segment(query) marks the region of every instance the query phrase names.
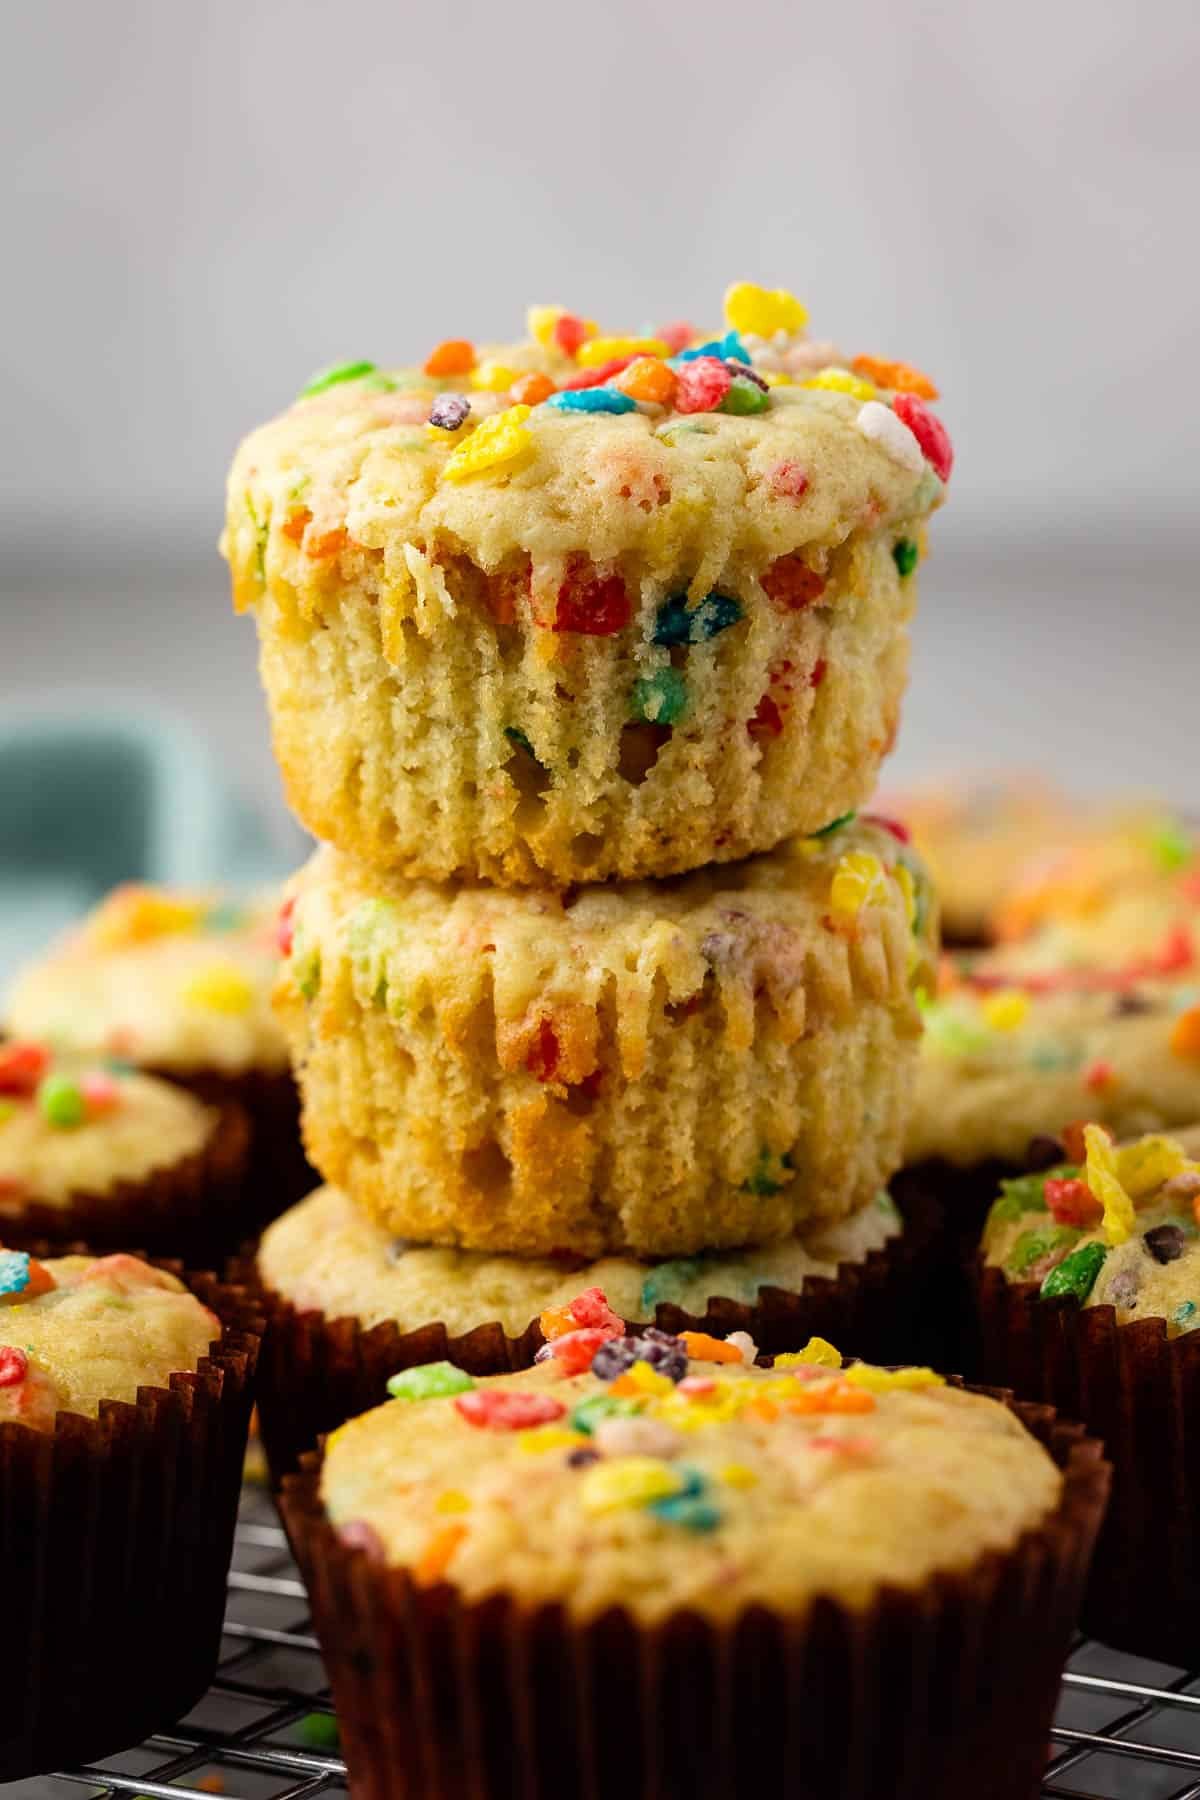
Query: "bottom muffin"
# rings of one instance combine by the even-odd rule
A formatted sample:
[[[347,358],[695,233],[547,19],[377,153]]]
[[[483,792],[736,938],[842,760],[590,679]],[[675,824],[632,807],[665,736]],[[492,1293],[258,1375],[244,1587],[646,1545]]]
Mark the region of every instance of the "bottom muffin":
[[[5,1572],[5,1630],[0,1636],[0,1782],[106,1756],[172,1724],[201,1698],[216,1668],[260,1325],[244,1294],[205,1275],[183,1276],[132,1257],[68,1255],[43,1262],[26,1251],[1,1250],[0,1255],[0,1552]]]
[[[270,1324],[260,1372],[259,1411],[264,1445],[276,1480],[324,1433],[384,1399],[389,1377],[405,1368],[443,1357],[479,1376],[525,1367],[544,1341],[538,1318],[587,1287],[602,1287],[620,1314],[673,1330],[748,1331],[763,1351],[789,1350],[813,1334],[836,1338],[854,1352],[894,1361],[906,1357],[923,1324],[926,1274],[937,1232],[936,1209],[918,1198],[901,1214],[885,1193],[852,1217],[805,1237],[752,1249],[656,1262],[613,1256],[595,1261],[578,1258],[525,1258],[416,1246],[394,1239],[338,1188],[321,1188],[266,1229],[256,1254],[235,1264],[234,1275],[252,1289]]]
[[[136,1244],[154,1253],[178,1255],[197,1267],[226,1255],[246,1235],[246,1165],[250,1134],[246,1115],[236,1104],[211,1105],[167,1082],[95,1059],[55,1057],[46,1045],[26,1040],[0,1044],[0,1235],[9,1246],[82,1240],[97,1251]]]
[[[281,1502],[328,1665],[354,1800],[478,1800],[554,1791],[569,1768],[573,1793],[647,1800],[736,1800],[778,1791],[838,1800],[886,1794],[893,1800],[1028,1800],[1036,1791],[1060,1676],[1108,1480],[1100,1446],[1044,1409],[1009,1408],[924,1370],[849,1366],[822,1340],[764,1370],[746,1362],[744,1346],[702,1335],[630,1334],[598,1313],[596,1325],[555,1338],[541,1367],[481,1383],[445,1364],[398,1377],[395,1400],[349,1423],[285,1482]]]
[[[1115,1148],[1101,1127],[1088,1126],[1081,1161],[1006,1183],[989,1216],[975,1275],[985,1377],[1078,1417],[1104,1440],[1114,1468],[1112,1499],[1085,1600],[1082,1623],[1091,1634],[1124,1650],[1185,1666],[1195,1660],[1200,1599],[1200,1549],[1193,1525],[1200,1509],[1200,1166],[1200,1132],[1176,1140],[1155,1135]]]

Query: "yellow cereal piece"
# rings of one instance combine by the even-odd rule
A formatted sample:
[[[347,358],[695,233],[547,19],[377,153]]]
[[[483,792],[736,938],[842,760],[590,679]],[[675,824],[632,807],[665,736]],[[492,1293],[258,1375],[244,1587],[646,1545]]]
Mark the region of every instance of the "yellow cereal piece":
[[[846,1371],[844,1378],[848,1383],[873,1393],[883,1393],[897,1391],[910,1391],[944,1384],[945,1378],[928,1367],[908,1367],[890,1370],[864,1364],[857,1364]]]
[[[534,441],[524,422],[530,415],[531,407],[518,405],[483,420],[472,434],[455,448],[443,469],[443,478],[459,481],[492,469],[512,468],[526,461],[533,451]]]
[[[194,901],[186,900],[145,888],[130,887],[118,890],[99,909],[87,927],[87,939],[99,949],[116,949],[150,941],[161,936],[189,931],[197,926],[206,908]]]
[[[844,922],[853,921],[865,906],[883,899],[885,891],[885,873],[882,863],[873,853],[866,851],[853,851],[842,856],[832,879],[830,891],[830,909],[835,921]]]
[[[1027,995],[1016,989],[1005,989],[988,996],[982,1001],[980,1010],[985,1021],[992,1029],[1002,1032],[1016,1030],[1026,1021],[1030,1008],[1030,1001]]]
[[[751,282],[738,282],[727,288],[724,300],[724,316],[727,324],[736,331],[769,338],[779,331],[793,334],[803,331],[808,319],[807,309],[793,294],[783,289],[770,290]]]
[[[529,337],[544,348],[551,347],[553,340],[552,334],[555,324],[565,311],[562,306],[530,305],[526,312],[526,326]]]
[[[727,1486],[741,1490],[752,1488],[758,1484],[759,1478],[755,1471],[743,1464],[730,1463],[723,1466],[719,1471],[719,1478]]]
[[[916,884],[911,870],[905,863],[898,863],[893,872],[904,899],[906,916],[910,929],[914,927],[917,915]]]
[[[670,346],[662,340],[651,337],[595,337],[582,345],[577,353],[576,360],[581,367],[596,367],[605,362],[628,356],[643,355],[666,359],[671,353]]]
[[[765,369],[761,369],[757,372],[766,383],[768,387],[778,387],[795,385],[794,376],[784,371],[777,371]]]
[[[586,1435],[561,1426],[548,1425],[519,1432],[516,1440],[518,1448],[531,1454],[543,1454],[557,1450],[573,1448],[586,1442]]]
[[[1163,1135],[1152,1134],[1118,1148],[1115,1153],[1116,1172],[1122,1186],[1134,1200],[1144,1197],[1189,1167],[1188,1160],[1181,1146],[1173,1140]]]
[[[1135,1228],[1135,1206],[1120,1180],[1114,1147],[1106,1132],[1098,1125],[1090,1124],[1084,1127],[1086,1158],[1084,1178],[1093,1195],[1104,1208],[1103,1231],[1109,1245],[1115,1245],[1127,1241]]]
[[[230,1016],[243,1015],[255,1005],[255,989],[243,971],[231,963],[215,963],[194,974],[181,988],[181,997],[185,1003]]]
[[[459,1514],[470,1510],[471,1502],[468,1496],[460,1490],[448,1489],[441,1493],[435,1501],[433,1510],[438,1514],[443,1515]]]
[[[588,1470],[579,1488],[580,1504],[586,1513],[598,1515],[630,1507],[642,1506],[680,1491],[682,1479],[670,1465],[659,1459],[643,1456],[631,1456],[604,1461]]]
[[[826,390],[844,393],[864,402],[876,398],[878,390],[872,383],[844,369],[831,366],[823,369],[805,380],[801,385],[807,389]]]
[[[507,392],[517,377],[517,372],[512,368],[493,359],[488,359],[477,365],[470,375],[470,385],[474,390],[492,392]]]
[[[774,1366],[778,1368],[789,1368],[801,1365],[814,1365],[836,1369],[841,1369],[843,1359],[837,1348],[823,1338],[813,1336],[799,1352],[776,1355]]]
[[[649,1363],[640,1360],[634,1362],[630,1367],[613,1385],[613,1391],[625,1394],[667,1395],[674,1393],[674,1384],[669,1377],[652,1368]]]

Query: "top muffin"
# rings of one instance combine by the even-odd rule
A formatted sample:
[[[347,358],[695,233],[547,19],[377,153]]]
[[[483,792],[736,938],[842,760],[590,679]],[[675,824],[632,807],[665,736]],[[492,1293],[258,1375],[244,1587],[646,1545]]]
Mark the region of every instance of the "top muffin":
[[[512,884],[663,875],[772,848],[789,833],[814,831],[865,800],[897,726],[922,521],[941,500],[953,453],[929,401],[937,390],[915,369],[809,342],[799,301],[741,283],[726,295],[726,334],[707,341],[684,325],[639,338],[602,337],[593,323],[552,308],[532,308],[528,342],[498,349],[444,342],[420,368],[386,372],[359,362],[318,377],[285,415],[249,436],[233,462],[225,539],[237,605],[255,610],[277,750],[293,805],[309,828],[353,856],[415,878],[473,877]]]

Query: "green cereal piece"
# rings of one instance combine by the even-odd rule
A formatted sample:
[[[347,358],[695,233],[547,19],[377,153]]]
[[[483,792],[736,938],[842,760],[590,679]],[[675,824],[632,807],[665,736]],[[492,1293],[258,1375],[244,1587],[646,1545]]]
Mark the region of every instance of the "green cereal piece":
[[[694,1257],[669,1260],[659,1264],[645,1277],[640,1294],[640,1307],[648,1317],[659,1303],[675,1301],[682,1291],[701,1274],[704,1265],[702,1259]]]
[[[313,947],[299,957],[293,956],[293,971],[297,986],[305,1001],[312,1001],[318,994],[321,982],[321,960],[319,948]]]
[[[438,1361],[400,1371],[388,1379],[387,1386],[388,1393],[393,1399],[411,1401],[450,1396],[471,1390],[476,1386],[471,1376],[447,1361]]]
[[[1047,1274],[1040,1290],[1040,1299],[1072,1297],[1082,1304],[1089,1296],[1108,1253],[1104,1244],[1094,1242],[1086,1244],[1074,1251]]]
[[[296,1725],[297,1734],[304,1745],[312,1749],[335,1751],[340,1748],[340,1736],[336,1716],[322,1712],[310,1712],[299,1720]]]
[[[835,818],[824,826],[809,834],[810,839],[818,840],[827,838],[852,823],[856,819],[857,813],[854,809]]]
[[[334,365],[317,372],[301,391],[300,398],[311,397],[322,393],[337,385],[375,375],[378,367],[372,362],[358,361]]]
[[[779,1193],[786,1185],[794,1167],[790,1154],[785,1153],[777,1157],[764,1145],[760,1150],[754,1167],[747,1179],[742,1185],[741,1190],[758,1197],[768,1197]]]
[[[768,409],[771,403],[769,392],[759,387],[756,382],[744,377],[734,376],[730,387],[720,405],[720,411],[734,416],[758,414]]]
[[[63,1074],[49,1074],[41,1081],[37,1090],[38,1107],[46,1122],[57,1129],[69,1129],[82,1124],[86,1116],[86,1103],[78,1083]]]
[[[504,736],[515,745],[522,749],[533,759],[538,760],[531,741],[522,728],[515,726],[505,726],[504,731]]]
[[[597,1393],[578,1403],[569,1416],[568,1423],[570,1428],[590,1436],[599,1423],[608,1418],[633,1416],[639,1408],[636,1402],[606,1393]]]
[[[1200,1309],[1194,1301],[1189,1300],[1182,1303],[1172,1315],[1172,1323],[1184,1331],[1195,1329],[1200,1323]]]
[[[256,570],[259,581],[265,585],[265,558],[269,529],[269,517],[259,518],[250,493],[248,489],[245,495],[245,506],[255,531],[255,556]]]
[[[899,1220],[900,1216],[899,1209],[887,1189],[880,1189],[875,1198],[875,1203],[879,1211],[892,1220]]]
[[[1062,1179],[1076,1178],[1078,1169],[1064,1165],[1058,1168],[1003,1180],[1000,1184],[1001,1196],[993,1205],[989,1217],[995,1220],[1014,1221],[1028,1211],[1046,1211],[1047,1207],[1044,1188],[1047,1178]]]
[[[1177,819],[1165,819],[1151,835],[1151,849],[1156,864],[1163,872],[1172,873],[1185,868],[1191,861],[1195,852],[1195,847],[1191,833]]]
[[[688,695],[685,679],[676,671],[668,666],[648,677],[638,678],[634,683],[631,695],[630,709],[634,717],[644,722],[670,727],[678,722],[686,711]]]
[[[916,568],[919,560],[919,549],[917,543],[912,540],[903,538],[898,540],[893,547],[892,553],[894,561],[901,579],[907,579]]]
[[[670,596],[659,606],[651,642],[664,647],[693,645],[709,641],[743,618],[742,604],[733,597],[714,590],[706,595],[693,607],[686,592]]]

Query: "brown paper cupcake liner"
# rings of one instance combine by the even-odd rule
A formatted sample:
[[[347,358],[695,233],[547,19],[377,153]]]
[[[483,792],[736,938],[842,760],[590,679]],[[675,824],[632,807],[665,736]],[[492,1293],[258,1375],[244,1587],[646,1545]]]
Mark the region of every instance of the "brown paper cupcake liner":
[[[240,1105],[223,1103],[214,1132],[201,1150],[137,1181],[121,1181],[105,1192],[79,1191],[62,1207],[34,1201],[16,1210],[0,1209],[0,1239],[7,1247],[26,1248],[37,1242],[56,1245],[79,1240],[98,1253],[137,1245],[150,1254],[178,1256],[189,1267],[216,1266],[245,1233],[244,1197],[251,1128]]]
[[[426,1589],[341,1543],[319,1501],[319,1456],[285,1481],[280,1506],[309,1589],[315,1626],[329,1671],[353,1800],[552,1800],[566,1781],[581,1800],[760,1800],[773,1792],[810,1800],[1028,1800],[1037,1795],[1060,1678],[1109,1479],[1100,1445],[1044,1407],[1011,1404],[1065,1473],[1057,1510],[1006,1553],[989,1553],[963,1573],[937,1576],[915,1593],[890,1588],[860,1610],[820,1598],[804,1616],[784,1617],[758,1606],[723,1624],[687,1611],[647,1627],[619,1607],[581,1624],[559,1606],[525,1607],[504,1595],[470,1604],[444,1584]]]
[[[545,1340],[535,1322],[514,1339],[495,1321],[455,1336],[440,1322],[405,1332],[389,1321],[365,1331],[354,1318],[330,1319],[318,1311],[301,1311],[263,1284],[252,1252],[234,1261],[229,1275],[252,1292],[268,1323],[259,1372],[258,1401],[261,1437],[275,1484],[323,1434],[387,1399],[387,1380],[400,1370],[435,1360],[448,1360],[474,1375],[506,1373],[529,1366]],[[702,1316],[687,1313],[675,1305],[659,1304],[650,1322],[667,1331],[698,1330],[721,1336],[747,1330],[764,1354],[797,1349],[811,1336],[824,1336],[846,1353],[882,1362],[908,1361],[927,1314],[926,1287],[939,1230],[936,1204],[918,1195],[904,1206],[904,1232],[860,1263],[843,1263],[836,1277],[809,1279],[800,1293],[764,1286],[755,1305],[713,1298]]]
[[[233,1075],[216,1072],[155,1068],[147,1071],[184,1087],[209,1104],[237,1104],[245,1111],[251,1123],[251,1142],[240,1233],[225,1238],[223,1248],[226,1255],[319,1184],[320,1177],[307,1161],[301,1137],[299,1096],[290,1070],[275,1071],[251,1069]]]
[[[12,1422],[0,1424],[0,1567],[3,1571],[4,1630],[0,1635],[0,1782],[107,1756],[174,1722],[201,1698],[215,1673],[261,1322],[245,1294],[206,1275],[185,1275],[189,1288],[222,1319],[223,1332],[195,1373],[172,1374],[168,1388],[142,1387],[135,1403],[105,1402],[97,1419],[60,1411],[52,1434]]]
[[[1193,1666],[1200,1644],[1200,1331],[1169,1339],[1164,1319],[1146,1319],[1119,1325],[1112,1306],[1082,1307],[1070,1299],[1041,1301],[1037,1284],[1010,1282],[999,1269],[985,1267],[977,1257],[974,1273],[986,1379],[1005,1383],[1026,1399],[1044,1401],[1080,1420],[1103,1441],[1113,1468],[1112,1496],[1085,1599],[1082,1624],[1090,1634],[1115,1647],[1182,1666]]]

